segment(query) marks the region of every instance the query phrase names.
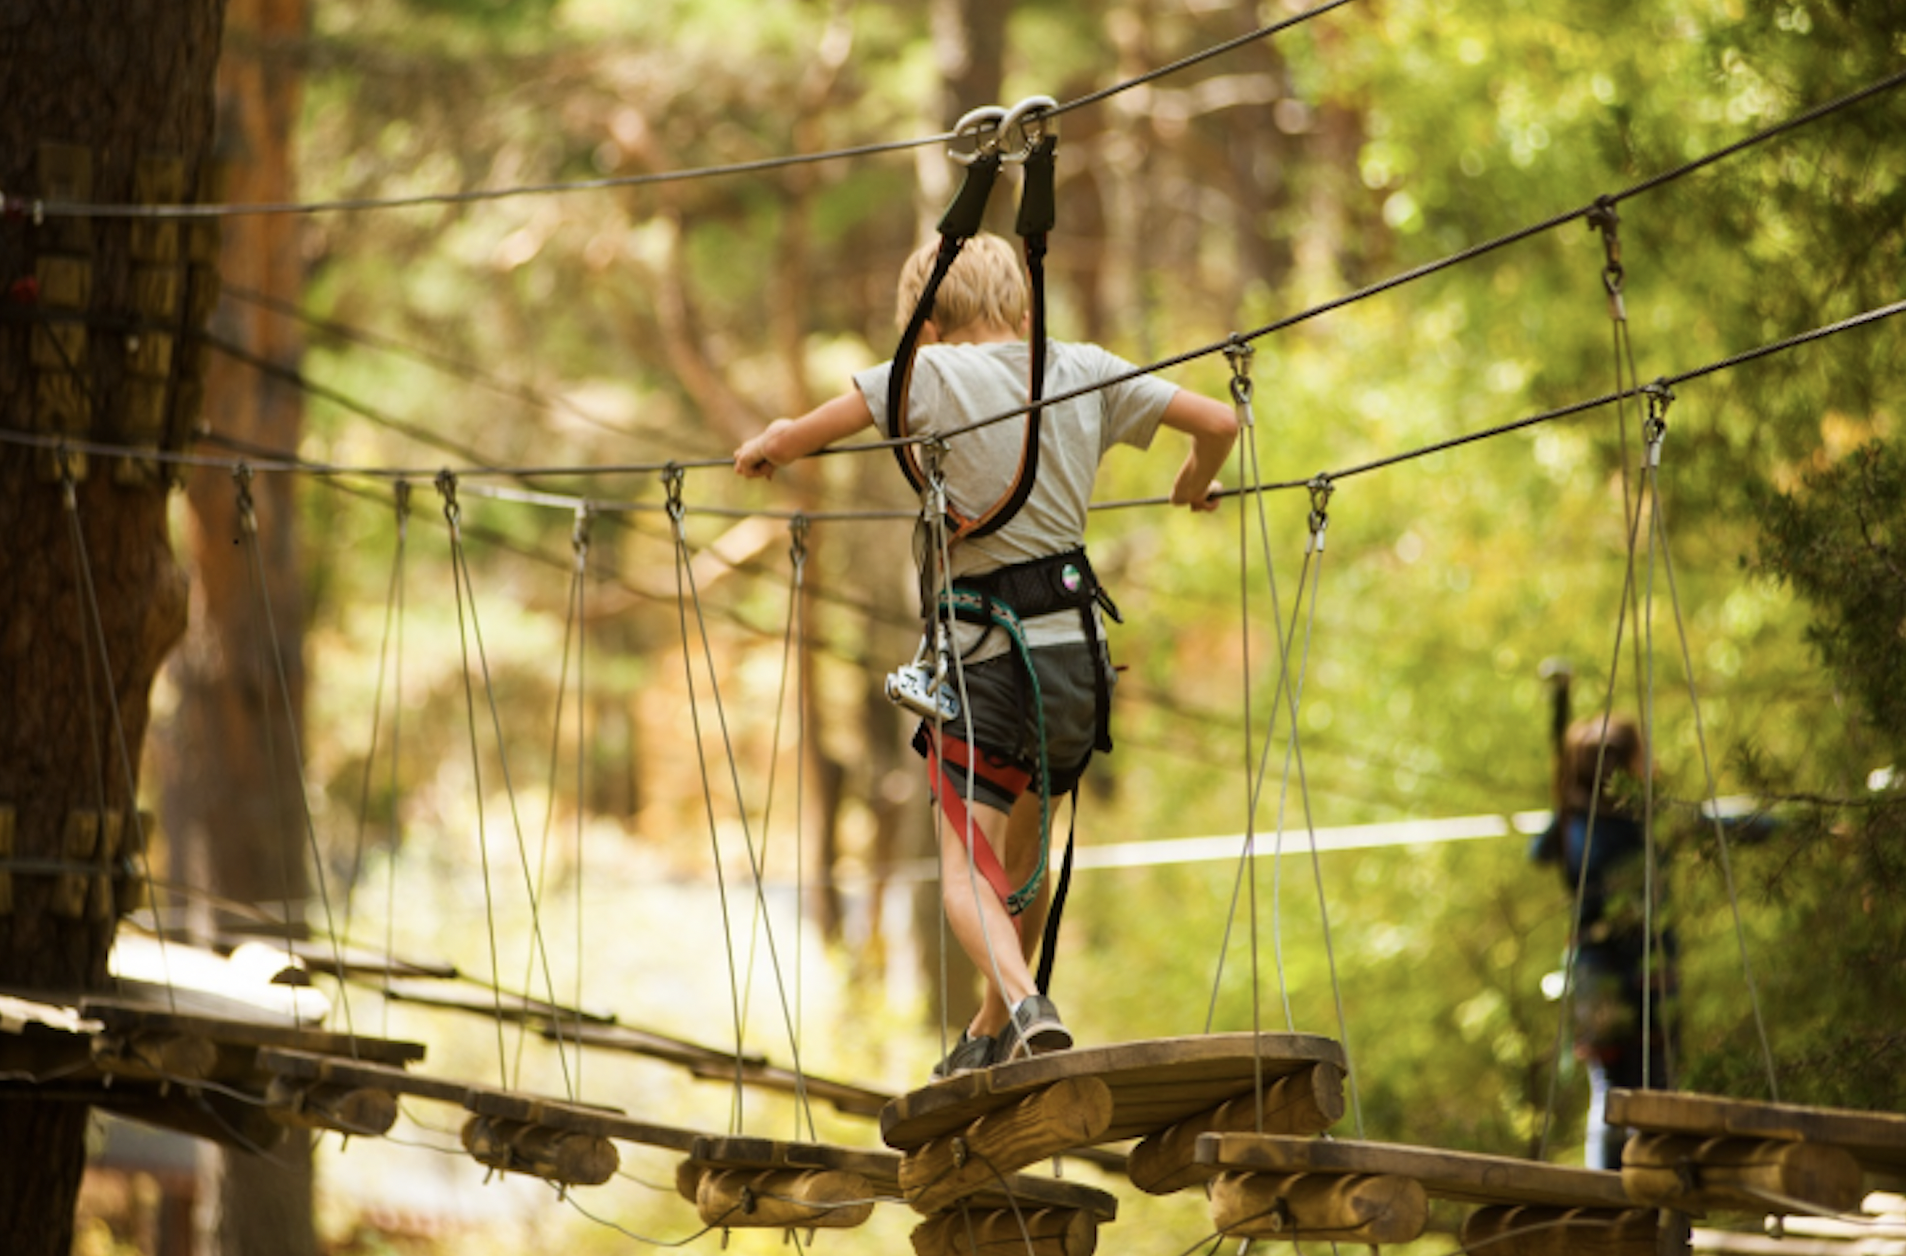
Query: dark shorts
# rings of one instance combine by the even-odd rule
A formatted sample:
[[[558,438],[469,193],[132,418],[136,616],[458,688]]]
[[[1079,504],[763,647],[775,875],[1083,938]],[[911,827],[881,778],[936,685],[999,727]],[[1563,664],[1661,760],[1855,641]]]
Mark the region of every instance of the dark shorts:
[[[983,765],[970,782],[974,800],[1007,812],[1029,783],[1036,788],[1039,757],[1039,730],[1030,686],[1016,652],[963,667],[964,693],[961,715],[943,725],[943,734],[950,744],[968,742],[970,714],[971,743],[979,749]],[[1044,714],[1047,763],[1051,779],[1047,794],[1055,797],[1072,791],[1096,745],[1099,726],[1095,674],[1103,670],[1108,697],[1115,680],[1104,646],[1095,651],[1085,642],[1035,648],[1030,653]],[[966,769],[958,765],[966,756],[949,751],[947,767],[952,781],[963,798],[969,785]],[[924,723],[914,745],[924,756],[933,727]]]

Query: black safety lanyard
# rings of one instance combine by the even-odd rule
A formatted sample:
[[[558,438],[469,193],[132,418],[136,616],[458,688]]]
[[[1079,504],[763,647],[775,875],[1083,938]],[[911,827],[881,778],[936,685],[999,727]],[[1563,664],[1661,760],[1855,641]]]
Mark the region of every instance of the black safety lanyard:
[[[937,291],[967,241],[979,232],[988,200],[1004,159],[995,139],[1016,119],[1023,119],[1030,141],[1024,153],[1025,178],[1015,231],[1023,239],[1031,293],[1031,334],[1028,397],[1029,410],[1019,466],[1013,482],[993,505],[977,516],[968,516],[946,504],[949,543],[995,532],[1009,523],[1028,499],[1037,477],[1047,343],[1044,261],[1048,235],[1056,221],[1054,182],[1057,135],[1049,123],[1041,123],[1021,105],[996,126],[992,143],[982,139],[980,149],[968,162],[962,185],[938,224],[941,240],[933,268],[905,328],[890,371],[887,398],[891,435],[902,441],[893,448],[901,470],[916,493],[927,494],[930,481],[908,436],[908,394],[911,374],[924,324],[933,312]],[[969,121],[963,120],[958,131],[965,133]],[[1038,126],[1038,138],[1030,139],[1033,126]]]

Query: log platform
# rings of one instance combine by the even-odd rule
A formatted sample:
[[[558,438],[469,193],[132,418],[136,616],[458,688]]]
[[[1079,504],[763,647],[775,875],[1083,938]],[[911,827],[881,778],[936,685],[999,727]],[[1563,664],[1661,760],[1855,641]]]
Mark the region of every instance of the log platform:
[[[1306,1101],[1310,1107],[1330,1109],[1329,1082],[1343,1066],[1342,1048],[1332,1040],[1314,1035],[1242,1033],[1147,1041],[1059,1052],[952,1077],[894,1099],[881,1113],[882,1136],[888,1145],[904,1153],[900,1181],[907,1200],[929,1216],[980,1188],[996,1173],[1012,1173],[1064,1151],[1124,1139],[1157,1136],[1185,1122],[1210,1118],[1228,1102],[1264,1091],[1267,1108],[1280,1080],[1300,1074],[1305,1088],[1320,1078],[1325,1092]],[[1191,1141],[1180,1136],[1174,1148],[1152,1156],[1142,1174],[1153,1184],[1178,1176],[1190,1157]],[[1276,1103],[1289,1105],[1291,1086]]]
[[[1498,1245],[1521,1251],[1511,1236],[1569,1230],[1569,1251],[1576,1251],[1577,1230],[1603,1237],[1613,1230],[1648,1248],[1631,1256],[1647,1256],[1654,1244],[1653,1218],[1624,1217],[1634,1210],[1619,1174],[1497,1156],[1366,1142],[1238,1133],[1206,1134],[1197,1140],[1195,1159],[1217,1178],[1212,1185],[1214,1225],[1222,1231],[1242,1237],[1276,1237],[1372,1243],[1403,1242],[1419,1237],[1427,1223],[1429,1197],[1490,1206],[1483,1233]],[[1626,1249],[1611,1248],[1609,1256],[1630,1256]]]
[[[858,1225],[868,1217],[875,1199],[901,1197],[903,1157],[897,1152],[745,1137],[708,1137],[698,1139],[678,1171],[677,1189],[696,1206],[704,1224],[731,1227],[806,1227]],[[951,1256],[955,1253],[1028,1252],[1041,1256],[1089,1256],[1096,1248],[1098,1227],[1116,1218],[1117,1200],[1106,1192],[1054,1178],[1017,1174],[1002,1178],[989,1177],[986,1184],[925,1219],[913,1232],[916,1256]]]
[[[1862,1172],[1893,1175],[1906,1171],[1906,1115],[1756,1102],[1673,1092],[1614,1090],[1608,1100],[1608,1122],[1638,1131],[1624,1146],[1622,1176],[1635,1202],[1697,1214],[1715,1210],[1768,1214],[1819,1209],[1844,1213],[1857,1207],[1862,1194]]]

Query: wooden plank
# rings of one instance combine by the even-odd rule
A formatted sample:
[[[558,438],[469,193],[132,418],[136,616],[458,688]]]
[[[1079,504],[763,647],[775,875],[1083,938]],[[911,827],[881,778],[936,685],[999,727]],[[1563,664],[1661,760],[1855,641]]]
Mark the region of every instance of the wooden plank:
[[[909,1236],[916,1256],[1093,1256],[1097,1248],[1099,1220],[1091,1214],[1076,1210],[1056,1208],[982,1210],[970,1207],[924,1220]]]
[[[1253,1089],[1260,1072],[1267,1082],[1322,1061],[1344,1065],[1343,1051],[1335,1041],[1316,1035],[1239,1033],[1144,1041],[1054,1053],[956,1076],[895,1098],[881,1113],[882,1140],[903,1152],[962,1128],[980,1116],[1069,1077],[1096,1076],[1109,1087],[1113,1101],[1112,1123],[1096,1141],[1107,1142],[1150,1134]]]
[[[355,1087],[375,1087],[399,1094],[464,1106],[470,1090],[468,1084],[410,1073],[400,1068],[306,1052],[269,1048],[258,1052],[257,1067],[262,1071],[302,1081],[335,1083]]]
[[[1215,1169],[1284,1173],[1369,1174],[1404,1177],[1419,1181],[1429,1195],[1463,1202],[1624,1209],[1631,1205],[1620,1173],[1548,1164],[1509,1157],[1349,1140],[1325,1140],[1249,1134],[1213,1134],[1200,1137],[1195,1159]]]
[[[1695,1135],[1642,1132],[1632,1136],[1624,1146],[1621,1176],[1626,1191],[1635,1202],[1695,1214],[1713,1210],[1735,1210],[1761,1214],[1816,1211],[1847,1212],[1856,1209],[1861,1197],[1861,1169],[1849,1151],[1824,1143],[1738,1137],[1705,1138]]]
[[[902,1155],[887,1149],[856,1148],[824,1143],[786,1142],[747,1136],[709,1136],[696,1139],[688,1163],[713,1167],[765,1169],[791,1168],[840,1170],[864,1176],[878,1195],[900,1196]],[[1003,1188],[995,1182],[965,1198],[971,1206],[1008,1209],[1016,1204],[1085,1211],[1108,1222],[1117,1216],[1117,1199],[1108,1193],[1076,1182],[1023,1173],[1009,1175]]]
[[[1906,1171],[1906,1115],[1750,1101],[1701,1094],[1615,1089],[1608,1094],[1608,1123],[1654,1132],[1705,1136],[1734,1135],[1766,1139],[1816,1142],[1845,1148],[1867,1172]]]
[[[1424,1187],[1410,1178],[1353,1174],[1270,1174],[1225,1172],[1212,1181],[1210,1210],[1214,1228],[1225,1235],[1252,1238],[1276,1237],[1294,1241],[1324,1241],[1374,1244],[1410,1242],[1421,1236],[1428,1222],[1428,1205]]]
[[[872,1214],[875,1199],[869,1183],[857,1174],[836,1170],[812,1169],[761,1170],[708,1168],[698,1176],[695,1203],[703,1224],[721,1228],[854,1228],[864,1223]]]
[[[1658,1210],[1643,1208],[1612,1210],[1580,1208],[1565,1209],[1534,1206],[1490,1206],[1477,1209],[1461,1224],[1460,1241],[1465,1249],[1486,1251],[1491,1256],[1655,1256],[1661,1235]]]
[[[1197,1138],[1204,1133],[1262,1133],[1307,1137],[1322,1133],[1344,1115],[1344,1071],[1331,1062],[1320,1062],[1270,1082],[1259,1096],[1255,1089],[1146,1137],[1129,1156],[1128,1176],[1142,1191],[1164,1195],[1208,1180],[1215,1170],[1196,1161]]]
[[[423,1058],[424,1044],[351,1035],[289,1025],[154,1010],[142,1005],[129,1005],[115,997],[81,996],[77,1004],[82,1014],[102,1020],[111,1032],[152,1031],[204,1036],[224,1045],[247,1047],[278,1047],[359,1058],[381,1063],[399,1064]],[[181,1008],[201,1001],[188,1000],[189,991],[178,991]]]

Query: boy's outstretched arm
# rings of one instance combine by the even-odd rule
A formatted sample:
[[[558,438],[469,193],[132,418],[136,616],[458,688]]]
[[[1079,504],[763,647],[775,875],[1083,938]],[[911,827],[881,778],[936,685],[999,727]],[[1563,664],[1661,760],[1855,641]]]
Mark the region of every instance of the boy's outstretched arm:
[[[1191,436],[1192,446],[1174,481],[1170,497],[1171,503],[1202,512],[1215,511],[1220,503],[1210,495],[1221,487],[1216,478],[1238,436],[1238,421],[1231,406],[1182,388],[1168,404],[1161,417],[1162,424]]]
[[[873,417],[864,397],[856,388],[826,402],[799,418],[775,420],[759,435],[746,442],[734,452],[734,471],[743,477],[771,479],[778,468],[811,454],[872,424]]]

